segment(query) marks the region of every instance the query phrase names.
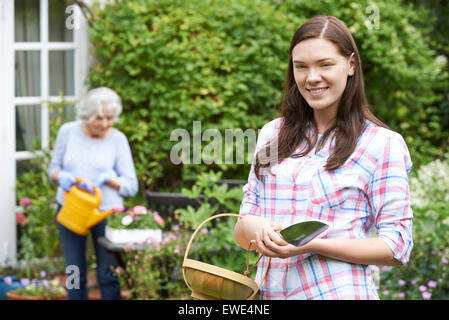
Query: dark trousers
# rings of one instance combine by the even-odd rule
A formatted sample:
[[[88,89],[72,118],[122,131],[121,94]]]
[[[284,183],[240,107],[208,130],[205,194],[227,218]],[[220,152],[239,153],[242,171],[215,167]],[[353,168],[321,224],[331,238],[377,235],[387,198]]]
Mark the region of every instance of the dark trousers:
[[[79,288],[70,288],[74,286],[68,286],[68,298],[71,300],[87,300],[88,298],[86,275],[87,275],[86,248],[87,236],[83,236],[76,234],[57,222],[67,271],[72,269],[76,266],[79,271]],[[107,252],[96,240],[100,237],[105,237],[105,232],[106,220],[104,220],[93,227],[90,231],[93,239],[97,265],[97,277],[102,299],[107,300],[120,300],[120,286],[117,278],[113,273],[111,267],[115,269],[116,265],[113,255]],[[71,273],[66,276],[70,277]],[[60,208],[58,207],[58,213]]]

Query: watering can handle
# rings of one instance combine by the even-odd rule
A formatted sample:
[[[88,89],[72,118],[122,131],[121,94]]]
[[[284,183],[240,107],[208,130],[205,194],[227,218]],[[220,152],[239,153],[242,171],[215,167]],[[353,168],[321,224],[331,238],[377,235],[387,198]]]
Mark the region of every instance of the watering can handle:
[[[203,226],[203,225],[212,220],[217,218],[233,216],[234,217],[240,218],[244,217],[237,214],[228,213],[224,213],[222,214],[218,214],[210,217],[202,222],[196,229],[192,235],[187,245],[184,257],[184,261],[187,259],[193,240]],[[247,298],[247,300],[248,300],[252,299],[259,290],[265,279],[267,275],[271,258],[272,257],[268,257],[268,262],[266,267],[262,278],[257,288],[252,295]],[[186,280],[184,268],[182,268],[183,277],[187,286],[191,291],[192,289]],[[257,261],[256,264],[258,263],[262,255],[261,255]],[[247,264],[247,271],[250,270]]]

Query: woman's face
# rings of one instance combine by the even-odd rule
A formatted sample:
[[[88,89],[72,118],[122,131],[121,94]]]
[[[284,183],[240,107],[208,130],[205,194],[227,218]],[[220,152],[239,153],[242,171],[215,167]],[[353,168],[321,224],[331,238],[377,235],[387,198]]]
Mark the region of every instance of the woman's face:
[[[105,138],[108,133],[109,129],[113,126],[114,122],[114,112],[111,110],[105,107],[103,107],[102,112],[103,112],[103,116],[97,115],[97,117],[92,121],[86,124],[86,126],[88,129],[91,136],[98,139]]]
[[[332,116],[336,115],[340,99],[347,83],[347,77],[353,75],[355,69],[353,60],[353,56],[349,59],[339,53],[337,46],[328,40],[315,38],[305,40],[297,44],[292,51],[292,55],[294,79],[301,94],[315,112],[325,112]]]

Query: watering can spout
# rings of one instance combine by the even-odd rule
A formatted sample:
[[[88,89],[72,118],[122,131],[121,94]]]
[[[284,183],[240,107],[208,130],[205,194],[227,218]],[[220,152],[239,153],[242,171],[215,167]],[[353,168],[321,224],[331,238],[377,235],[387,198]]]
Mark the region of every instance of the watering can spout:
[[[87,228],[91,228],[105,219],[112,213],[115,211],[113,210],[100,211],[97,209],[95,209],[89,217],[89,219],[86,225]]]

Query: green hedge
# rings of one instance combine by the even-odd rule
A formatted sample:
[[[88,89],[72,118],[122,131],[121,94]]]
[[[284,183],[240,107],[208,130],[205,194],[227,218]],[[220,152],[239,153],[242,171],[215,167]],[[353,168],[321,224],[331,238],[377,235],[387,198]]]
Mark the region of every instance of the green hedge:
[[[295,30],[310,17],[320,13],[334,15],[346,22],[353,33],[362,57],[368,98],[375,114],[404,136],[409,146],[415,165],[426,162],[439,155],[439,146],[448,135],[441,130],[437,105],[442,97],[435,92],[448,82],[443,65],[437,65],[435,54],[429,47],[421,29],[414,27],[425,14],[397,0],[387,0],[377,4],[379,15],[379,29],[367,28],[364,23],[370,14],[366,9],[371,1],[335,1],[213,0],[117,0],[101,9],[94,6],[90,32],[96,62],[90,70],[90,86],[106,85],[116,90],[124,99],[124,112],[118,126],[130,139],[141,187],[177,189],[183,181],[209,169],[224,171],[225,178],[246,178],[250,165],[225,164],[173,165],[170,161],[170,150],[178,141],[170,141],[170,133],[178,127],[192,132],[192,122],[201,120],[202,131],[213,127],[224,133],[225,129],[257,129],[277,115],[276,107],[280,101],[286,71],[289,42]]]

